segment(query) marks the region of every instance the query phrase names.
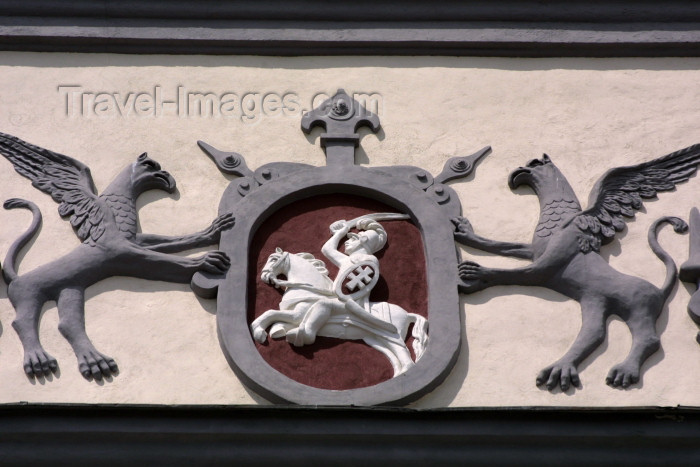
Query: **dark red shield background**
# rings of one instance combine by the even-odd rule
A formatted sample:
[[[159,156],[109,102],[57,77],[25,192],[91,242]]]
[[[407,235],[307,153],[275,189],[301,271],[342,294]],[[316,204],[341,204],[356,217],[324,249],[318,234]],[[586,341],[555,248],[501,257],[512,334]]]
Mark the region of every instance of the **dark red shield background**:
[[[262,224],[256,233],[249,251],[249,264],[255,267],[248,273],[248,324],[269,309],[277,309],[282,296],[282,292],[260,280],[260,273],[270,254],[278,247],[291,253],[308,252],[325,262],[333,280],[338,269],[320,253],[321,247],[331,236],[329,225],[340,219],[350,220],[365,214],[381,212],[398,212],[392,208],[373,199],[342,194],[313,197],[290,204],[274,214]],[[312,346],[294,347],[283,339],[268,339],[265,344],[255,343],[263,359],[279,372],[303,384],[321,389],[342,390],[371,386],[390,379],[393,373],[387,358],[361,341],[343,340],[319,336]],[[409,221],[380,221],[387,232],[388,240],[386,247],[376,255],[380,262],[380,279],[370,295],[371,301],[386,301],[400,306],[407,311],[427,317],[427,288],[425,259],[420,230]],[[412,352],[410,337],[407,344]]]

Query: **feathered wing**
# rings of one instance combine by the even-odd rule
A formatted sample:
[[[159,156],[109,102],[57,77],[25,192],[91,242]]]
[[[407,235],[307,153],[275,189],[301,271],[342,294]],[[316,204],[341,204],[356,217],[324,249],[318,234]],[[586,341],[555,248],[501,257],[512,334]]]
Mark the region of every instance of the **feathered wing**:
[[[88,240],[97,241],[105,231],[102,222],[104,218],[104,209],[99,202],[89,168],[77,160],[28,143],[11,135],[0,133],[0,153],[11,162],[18,173],[32,181],[33,186],[50,195],[59,205],[58,212],[63,217],[70,216],[70,222],[82,242]]]
[[[644,199],[655,198],[658,192],[673,190],[677,184],[686,181],[695,174],[700,163],[700,143],[649,162],[627,167],[621,167],[610,170],[599,179],[592,191],[589,200],[589,208],[572,220],[582,232],[579,242],[580,249],[585,253],[598,250],[601,244],[609,243],[617,233],[625,228],[625,218],[633,218],[637,210],[641,209]]]

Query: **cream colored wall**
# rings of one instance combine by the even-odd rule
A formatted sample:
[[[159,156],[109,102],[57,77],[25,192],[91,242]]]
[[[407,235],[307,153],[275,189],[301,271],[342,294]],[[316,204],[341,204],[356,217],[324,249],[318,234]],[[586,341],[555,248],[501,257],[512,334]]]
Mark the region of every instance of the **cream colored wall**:
[[[305,137],[299,129],[299,116],[264,116],[251,123],[228,117],[133,116],[67,116],[59,85],[80,85],[85,92],[150,92],[158,85],[169,100],[179,85],[191,91],[295,94],[305,107],[316,92],[332,93],[341,86],[350,92],[376,93],[382,96],[381,119],[383,130],[378,137],[364,133],[362,159],[370,165],[411,164],[438,174],[447,158],[491,145],[494,151],[478,168],[475,178],[453,184],[476,231],[486,237],[528,242],[538,217],[537,199],[524,188],[512,193],[505,184],[509,171],[546,151],[564,172],[584,203],[594,183],[608,168],[643,162],[700,141],[700,59],[511,59],[415,57],[310,57],[298,58],[142,56],[0,53],[0,130],[80,160],[90,166],[98,189],[103,189],[118,171],[145,150],[176,177],[180,189],[177,198],[150,192],[141,198],[141,227],[147,233],[187,233],[205,227],[215,216],[219,200],[228,182],[196,146],[196,139],[243,154],[252,169],[272,160],[324,164],[317,136]],[[684,311],[692,289],[681,283],[658,322],[663,348],[645,364],[642,384],[629,390],[613,390],[603,383],[609,367],[623,359],[632,341],[622,320],[610,321],[606,343],[579,368],[584,388],[564,394],[540,390],[533,384],[538,371],[565,353],[581,325],[578,304],[544,288],[497,287],[462,298],[466,338],[457,364],[445,384],[412,406],[423,408],[450,406],[700,406],[700,348],[695,341],[697,328]],[[111,381],[97,384],[83,380],[69,345],[58,333],[56,307],[46,306],[40,333],[46,349],[59,360],[61,374],[50,381],[30,381],[23,375],[21,346],[11,324],[14,314],[4,284],[0,290],[0,402],[48,402],[192,404],[265,404],[235,378],[218,345],[214,301],[195,298],[188,286],[112,277],[88,289],[86,320],[89,334],[98,349],[116,359],[122,372]],[[665,269],[648,247],[645,234],[650,223],[663,214],[686,217],[692,205],[700,205],[700,176],[652,202],[602,254],[619,270],[661,284]],[[19,266],[21,273],[70,251],[78,242],[68,223],[59,219],[54,202],[0,160],[0,198],[21,197],[36,201],[44,214],[44,227]],[[31,218],[26,211],[0,211],[0,251],[4,253]],[[675,235],[667,229],[660,235],[662,243],[680,265],[687,257],[688,237]],[[464,255],[488,265],[514,266],[522,263],[469,250]]]

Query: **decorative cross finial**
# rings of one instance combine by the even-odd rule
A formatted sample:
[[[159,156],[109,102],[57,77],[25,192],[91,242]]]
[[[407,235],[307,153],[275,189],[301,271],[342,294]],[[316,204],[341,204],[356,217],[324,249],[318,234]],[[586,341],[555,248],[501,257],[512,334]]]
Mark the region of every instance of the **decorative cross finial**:
[[[355,147],[359,146],[359,136],[356,131],[362,126],[368,126],[375,133],[380,129],[379,117],[363,107],[343,90],[339,89],[333,97],[325,101],[318,107],[303,115],[301,125],[303,131],[308,134],[316,126],[323,126],[326,131],[321,137],[321,145],[325,150],[327,158],[327,165],[355,165]]]

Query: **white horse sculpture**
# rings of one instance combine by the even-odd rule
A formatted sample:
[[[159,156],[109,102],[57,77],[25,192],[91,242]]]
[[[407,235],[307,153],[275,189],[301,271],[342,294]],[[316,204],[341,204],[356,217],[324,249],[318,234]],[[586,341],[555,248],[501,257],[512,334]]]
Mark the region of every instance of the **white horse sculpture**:
[[[305,317],[311,306],[319,300],[337,297],[333,291],[333,281],[329,278],[325,263],[308,253],[291,254],[278,248],[269,257],[261,273],[261,279],[266,283],[285,290],[278,310],[268,310],[252,322],[251,329],[254,339],[261,343],[265,342],[267,335],[266,329],[271,326],[270,334],[272,338],[281,338],[302,325]],[[414,338],[413,347],[417,362],[424,352],[428,339],[428,323],[425,318],[414,313],[409,313],[398,305],[382,302],[372,302],[366,318],[348,311],[338,314],[332,315],[316,334],[322,336],[354,340],[361,339],[371,347],[383,353],[390,360],[394,373],[394,377],[406,371],[415,364],[404,341],[410,324],[415,323],[411,334]],[[287,281],[277,279],[277,275],[286,275]]]

